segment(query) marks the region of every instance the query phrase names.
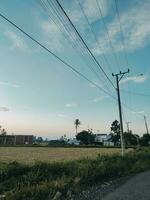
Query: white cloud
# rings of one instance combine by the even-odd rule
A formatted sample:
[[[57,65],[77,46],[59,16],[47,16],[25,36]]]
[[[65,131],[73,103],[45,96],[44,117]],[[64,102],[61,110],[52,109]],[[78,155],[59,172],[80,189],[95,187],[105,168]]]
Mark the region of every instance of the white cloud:
[[[60,113],[59,112],[58,117],[65,118],[67,116],[65,115]]]
[[[5,107],[0,107],[0,112],[3,111],[1,112],[5,112],[9,111],[9,108]]]
[[[0,85],[9,86],[10,87],[19,88],[21,86],[16,84],[5,82],[0,81]]]
[[[89,86],[92,88],[96,88],[98,86],[102,88],[103,89],[105,89],[104,85],[98,80],[94,79],[96,80],[91,81],[94,83],[92,84],[93,83],[89,83]],[[97,85],[97,86],[96,87],[96,85]]]
[[[147,75],[144,75],[140,76],[136,76],[128,77],[124,79],[121,80],[121,83],[133,82],[136,83],[143,83],[149,79],[149,76]]]
[[[52,22],[51,22],[47,20],[48,21],[42,21],[41,24],[40,24],[44,32],[44,39],[46,43],[48,46],[49,47],[54,50],[60,52],[64,50],[62,43],[63,36],[61,32],[58,28],[57,25]]]
[[[146,1],[139,2],[135,5],[124,10],[120,12],[120,17],[123,30],[126,47],[127,52],[132,52],[149,44],[150,42],[150,25],[149,21],[150,17],[150,0],[144,0]],[[61,27],[62,31],[61,32],[54,23],[48,20],[46,21],[42,21],[40,25],[44,32],[45,36],[45,40],[48,46],[54,50],[60,52],[64,50],[63,45],[64,37],[62,33],[66,31],[58,19],[58,23]],[[82,13],[76,2],[72,1],[67,8],[67,12],[69,16],[74,23],[80,27],[80,31],[86,35],[89,30],[87,27],[88,26]],[[111,41],[115,51],[118,52],[122,51],[123,49],[122,45],[118,19],[116,15],[111,21],[106,21]],[[98,38],[101,49],[97,44],[93,42],[93,38],[88,33],[88,41],[92,46],[93,53],[97,54],[108,53],[112,52],[109,44],[108,43],[107,36],[104,28],[100,27],[98,34]],[[101,19],[97,4],[96,5],[96,0],[80,0],[83,8],[91,24],[92,23]],[[104,19],[105,21],[105,16],[109,15],[113,9],[114,9],[112,5],[112,1],[108,0],[98,0],[103,13]],[[72,35],[72,40],[77,41],[77,37],[73,32],[69,34]],[[65,25],[70,27],[69,22],[65,21]],[[75,46],[75,41],[74,44]]]
[[[100,17],[100,15],[99,10],[97,5],[96,0],[84,0],[83,3],[83,7],[87,15],[87,16],[90,20],[91,21],[95,21],[99,19]],[[103,16],[106,16],[109,10],[111,3],[110,1],[106,0],[98,0],[100,8],[101,8]]]
[[[12,45],[11,49],[17,48],[23,50],[27,50],[27,46],[23,39],[14,32],[10,30],[6,30],[8,31],[4,31],[4,34],[10,41],[11,39]]]
[[[47,2],[46,0],[45,2],[47,6],[51,11],[55,17],[55,21],[58,25],[58,26],[54,23],[49,20],[40,20],[40,26],[44,32],[44,39],[47,46],[55,51],[60,52],[64,50],[63,44],[64,38],[63,32],[69,38],[71,39],[74,44],[72,45],[76,45],[76,41],[79,39],[78,37],[72,29],[72,28],[68,20],[63,20],[64,16],[62,13],[62,19],[65,26],[65,29],[61,22],[58,18],[53,10]],[[77,1],[72,1],[69,5],[67,9],[66,9],[69,16],[73,22],[74,23],[78,25],[83,32],[86,32],[87,26],[88,26],[82,13],[78,5]],[[90,22],[91,23],[99,19],[100,17],[99,11],[96,2],[96,0],[81,0],[80,2]],[[108,12],[111,4],[109,0],[98,0],[103,11],[103,15],[105,16]],[[69,30],[70,28],[69,34],[66,30],[66,26]]]
[[[141,114],[141,115],[145,113],[145,111],[143,110],[139,111],[132,111],[132,114]]]
[[[91,23],[95,21],[100,19],[101,17],[98,6],[97,5],[97,4],[96,0],[82,0],[82,1],[80,0],[80,3],[86,15],[90,22]],[[74,9],[75,5],[74,2],[72,6],[72,7],[69,13],[70,16],[73,21],[78,23],[79,25],[83,25],[85,23],[85,19],[81,11],[79,7],[78,7],[79,9],[77,10]],[[104,17],[106,16],[109,11],[111,5],[111,1],[107,0],[98,0],[99,4],[100,7],[103,13],[102,13]],[[77,4],[78,6],[78,3]]]
[[[64,106],[68,108],[73,107],[77,107],[77,104],[75,103],[69,103]]]
[[[101,101],[109,97],[107,96],[100,96],[102,97],[97,97],[92,100],[92,101],[96,103]]]
[[[136,5],[128,10],[123,11],[125,12],[120,13],[120,17],[123,30],[126,47],[127,51],[131,52],[135,51],[135,50],[143,47],[150,43],[150,25],[149,21],[150,17],[150,11],[149,13],[150,7],[150,1],[146,0],[140,3],[140,2]],[[120,31],[117,17],[115,17],[115,19],[107,25],[109,32],[110,38],[116,52],[122,51],[123,48],[122,48]],[[98,54],[99,54],[103,53],[101,52],[110,53],[111,49],[112,48],[109,48],[108,42],[106,39],[104,32],[100,32],[99,37],[99,42],[101,45],[102,49],[100,49],[94,43],[93,51]]]

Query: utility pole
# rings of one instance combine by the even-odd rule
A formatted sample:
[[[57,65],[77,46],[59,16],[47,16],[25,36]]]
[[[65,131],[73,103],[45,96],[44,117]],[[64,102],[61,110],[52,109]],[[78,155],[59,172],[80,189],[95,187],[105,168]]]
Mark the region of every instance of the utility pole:
[[[124,77],[125,74],[129,73],[129,68],[128,71],[124,72],[119,71],[121,72],[117,74],[114,74],[112,73],[113,78],[115,75],[116,79],[116,84],[117,86],[116,91],[117,89],[118,103],[119,114],[120,122],[120,134],[121,142],[122,156],[124,156],[125,152],[125,145],[124,141],[123,128],[122,112],[121,105],[120,91],[119,84],[120,80]]]
[[[127,127],[127,131],[129,134],[130,131],[129,124],[132,122],[126,122]]]
[[[146,129],[146,133],[149,134],[149,132],[147,122],[146,116],[144,116],[145,125]]]

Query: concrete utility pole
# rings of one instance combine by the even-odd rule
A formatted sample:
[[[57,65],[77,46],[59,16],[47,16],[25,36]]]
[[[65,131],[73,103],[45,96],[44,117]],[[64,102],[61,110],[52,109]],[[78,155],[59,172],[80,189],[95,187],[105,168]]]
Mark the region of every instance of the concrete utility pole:
[[[119,114],[120,122],[120,130],[121,142],[122,156],[124,156],[125,152],[125,145],[124,141],[123,128],[122,112],[121,105],[120,91],[119,84],[120,80],[124,77],[125,74],[129,73],[129,68],[128,71],[124,72],[119,71],[121,72],[117,74],[112,74],[113,78],[115,75],[116,79],[116,84],[117,86],[116,91],[117,89],[118,103]]]
[[[129,134],[130,131],[129,124],[132,122],[126,122],[127,127],[127,131]]]
[[[146,129],[146,133],[149,134],[149,132],[147,122],[146,116],[144,116],[145,125]]]

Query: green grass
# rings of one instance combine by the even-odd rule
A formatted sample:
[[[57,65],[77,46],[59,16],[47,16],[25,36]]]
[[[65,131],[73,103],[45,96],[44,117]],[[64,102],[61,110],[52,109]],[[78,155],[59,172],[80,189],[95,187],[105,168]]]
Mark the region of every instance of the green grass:
[[[39,162],[32,165],[20,164],[16,162],[10,163],[4,163],[0,165],[0,194],[5,194],[7,200],[31,200],[52,199],[58,191],[62,193],[61,199],[68,199],[68,191],[75,193],[83,189],[93,185],[98,184],[120,177],[140,172],[145,170],[150,169],[150,149],[144,149],[128,153],[124,158],[118,155],[105,156],[107,155],[99,156],[94,159],[83,159],[75,161],[63,162],[59,162],[47,163]]]

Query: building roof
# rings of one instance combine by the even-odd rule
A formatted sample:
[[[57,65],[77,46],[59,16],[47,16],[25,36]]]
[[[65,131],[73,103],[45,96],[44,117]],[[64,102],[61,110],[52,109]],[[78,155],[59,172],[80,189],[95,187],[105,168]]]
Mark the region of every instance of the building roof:
[[[94,134],[97,136],[107,136],[107,134],[100,133],[98,134]]]

